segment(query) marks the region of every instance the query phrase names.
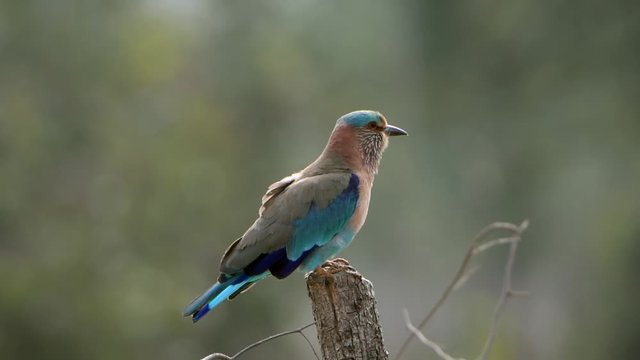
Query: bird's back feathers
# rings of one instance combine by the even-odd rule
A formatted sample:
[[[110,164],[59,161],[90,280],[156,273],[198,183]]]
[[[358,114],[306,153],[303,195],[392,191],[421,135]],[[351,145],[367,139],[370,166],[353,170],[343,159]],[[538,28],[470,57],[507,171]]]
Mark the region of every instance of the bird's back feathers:
[[[314,244],[318,245],[329,240],[324,238],[331,229],[319,229],[312,231],[313,223],[309,220],[303,220],[308,216],[325,221],[327,228],[335,227],[339,231],[338,225],[346,222],[353,212],[357,195],[357,182],[354,187],[351,173],[331,173],[306,177],[299,176],[296,180],[290,181],[286,178],[271,186],[265,197],[260,216],[245,233],[242,238],[229,248],[222,259],[220,269],[222,273],[233,274],[241,271],[262,254],[267,254],[284,247],[288,248],[287,257],[291,260],[296,260],[306,250],[310,249]],[[299,235],[294,246],[292,242],[295,231],[304,232],[310,232],[308,236]],[[351,201],[344,202],[344,197],[338,196],[346,190],[349,192]],[[341,199],[326,212],[325,211],[335,199]],[[308,237],[312,235],[318,237],[313,239]],[[273,186],[280,183],[288,185]]]

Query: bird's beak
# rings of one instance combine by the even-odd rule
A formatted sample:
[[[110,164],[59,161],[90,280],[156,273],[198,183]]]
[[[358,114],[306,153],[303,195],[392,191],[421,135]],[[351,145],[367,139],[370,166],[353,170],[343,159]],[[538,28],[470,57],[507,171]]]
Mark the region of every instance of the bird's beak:
[[[389,136],[395,136],[404,135],[408,135],[408,133],[402,129],[398,127],[391,125],[386,125],[383,131]]]

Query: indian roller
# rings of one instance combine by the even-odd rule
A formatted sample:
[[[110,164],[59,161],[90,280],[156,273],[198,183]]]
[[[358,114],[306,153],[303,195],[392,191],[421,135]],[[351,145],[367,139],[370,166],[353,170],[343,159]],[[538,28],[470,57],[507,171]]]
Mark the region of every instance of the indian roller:
[[[287,278],[295,269],[305,272],[313,270],[348,246],[363,225],[367,214],[374,177],[377,173],[382,154],[388,144],[388,137],[408,134],[403,129],[388,124],[384,116],[380,112],[366,110],[351,112],[338,119],[326,146],[317,159],[301,171],[286,177],[270,185],[262,199],[258,218],[248,230],[228,247],[220,262],[220,274],[216,283],[194,300],[184,311],[184,316],[191,316],[194,323],[226,299],[232,299],[258,282],[272,275],[279,279]]]

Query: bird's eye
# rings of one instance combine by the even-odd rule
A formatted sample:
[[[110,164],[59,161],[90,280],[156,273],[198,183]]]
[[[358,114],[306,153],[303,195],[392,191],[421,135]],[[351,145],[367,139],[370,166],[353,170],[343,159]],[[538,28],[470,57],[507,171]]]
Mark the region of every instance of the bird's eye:
[[[367,124],[367,125],[368,128],[372,129],[376,129],[378,126],[376,122],[374,121],[372,121]]]

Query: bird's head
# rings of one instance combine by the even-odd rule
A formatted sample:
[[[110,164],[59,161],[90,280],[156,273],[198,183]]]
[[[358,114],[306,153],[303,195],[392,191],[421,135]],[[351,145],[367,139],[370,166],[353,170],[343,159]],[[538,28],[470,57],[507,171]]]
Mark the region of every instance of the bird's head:
[[[342,144],[337,144],[343,151],[352,153],[356,152],[361,160],[363,165],[373,173],[376,173],[382,153],[388,144],[388,140],[389,136],[407,135],[407,132],[395,126],[389,124],[383,115],[377,111],[365,110],[351,112],[339,118],[334,129],[335,140],[339,140]]]

